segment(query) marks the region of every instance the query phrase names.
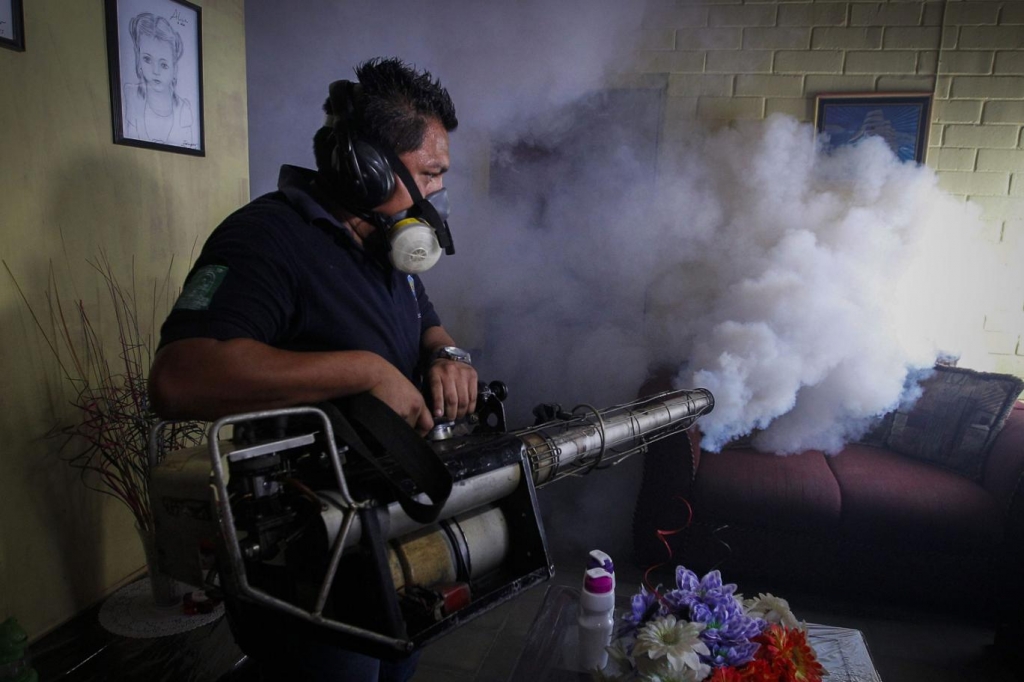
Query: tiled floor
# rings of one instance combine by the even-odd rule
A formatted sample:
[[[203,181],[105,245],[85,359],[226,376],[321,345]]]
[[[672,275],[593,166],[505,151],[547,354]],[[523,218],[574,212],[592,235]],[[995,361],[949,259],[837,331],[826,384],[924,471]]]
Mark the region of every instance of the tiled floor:
[[[840,601],[786,593],[787,598],[799,618],[811,622],[854,628],[863,631],[876,667],[883,682],[1024,682],[1024,672],[1014,669],[991,649],[993,631],[984,625],[907,608],[883,607],[850,601]],[[508,679],[515,666],[530,625],[542,602],[547,585],[542,584],[429,645],[424,651],[414,682],[501,682]],[[557,571],[553,583],[577,587],[583,568],[565,568],[556,562]],[[619,566],[618,572],[619,589],[633,592],[640,581],[639,570]]]

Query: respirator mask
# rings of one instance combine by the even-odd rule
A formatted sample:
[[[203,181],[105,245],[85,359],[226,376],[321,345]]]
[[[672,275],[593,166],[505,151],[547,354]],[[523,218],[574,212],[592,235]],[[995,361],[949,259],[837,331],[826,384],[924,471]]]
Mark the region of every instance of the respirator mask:
[[[378,222],[378,228],[386,238],[389,260],[395,269],[408,274],[419,274],[433,267],[439,260],[442,250],[449,254],[455,253],[447,222],[450,206],[446,187],[423,198],[414,183],[406,183],[414,202],[413,206],[390,217],[383,217]]]

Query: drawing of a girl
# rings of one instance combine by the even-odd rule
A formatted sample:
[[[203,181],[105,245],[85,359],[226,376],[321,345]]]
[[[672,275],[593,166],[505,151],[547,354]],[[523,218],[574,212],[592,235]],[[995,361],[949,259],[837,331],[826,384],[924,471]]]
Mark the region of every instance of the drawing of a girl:
[[[165,18],[146,12],[131,18],[129,30],[134,46],[136,73],[140,81],[123,85],[126,130],[125,135],[130,138],[179,146],[193,146],[193,114],[189,100],[176,94],[178,63],[184,51],[182,39]]]

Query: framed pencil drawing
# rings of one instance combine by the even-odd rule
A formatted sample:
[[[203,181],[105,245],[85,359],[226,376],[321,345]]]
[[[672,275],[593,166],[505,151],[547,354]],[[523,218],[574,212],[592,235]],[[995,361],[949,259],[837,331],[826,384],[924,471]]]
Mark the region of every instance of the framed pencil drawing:
[[[922,162],[927,148],[931,103],[931,95],[920,93],[877,93],[857,94],[819,94],[816,99],[815,126],[818,134],[824,136],[826,150],[858,142],[870,136],[881,137],[901,161]]]
[[[22,0],[0,0],[0,46],[19,51],[25,51]]]
[[[105,0],[107,43],[114,143],[205,157],[205,137],[203,113],[202,22],[201,8],[184,0]]]

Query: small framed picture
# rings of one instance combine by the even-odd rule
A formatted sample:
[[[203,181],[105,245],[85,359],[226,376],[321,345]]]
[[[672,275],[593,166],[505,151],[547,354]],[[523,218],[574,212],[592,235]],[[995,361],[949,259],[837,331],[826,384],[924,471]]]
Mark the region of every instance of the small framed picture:
[[[23,13],[22,0],[0,0],[0,46],[19,51],[25,51],[25,46],[23,23]]]
[[[107,41],[114,143],[205,157],[203,102],[201,8],[184,0],[105,0]]]
[[[816,99],[815,127],[818,133],[827,136],[826,149],[852,144],[871,136],[881,137],[902,161],[922,162],[927,148],[930,119],[931,95],[920,93],[878,93],[858,94],[842,93],[818,95]]]

